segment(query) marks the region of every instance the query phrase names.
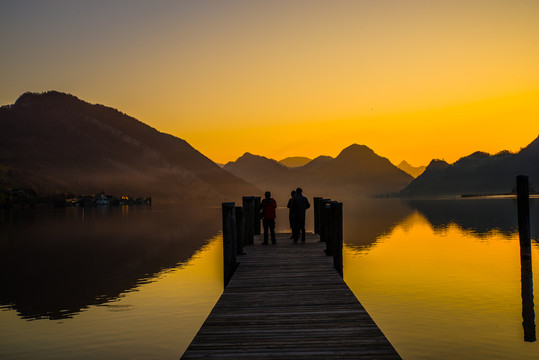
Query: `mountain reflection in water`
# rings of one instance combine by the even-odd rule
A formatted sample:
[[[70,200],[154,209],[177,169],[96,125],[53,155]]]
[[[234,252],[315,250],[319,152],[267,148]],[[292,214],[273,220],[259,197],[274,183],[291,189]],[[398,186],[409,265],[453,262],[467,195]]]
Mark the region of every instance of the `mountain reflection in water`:
[[[408,200],[409,206],[417,210],[425,216],[435,229],[442,230],[451,224],[455,224],[464,230],[471,231],[480,236],[496,230],[503,234],[508,236],[518,231],[517,211],[516,198],[492,198],[467,198],[451,200],[437,199],[439,200]],[[530,201],[530,213],[535,215],[535,219],[539,219],[539,199],[533,198]],[[532,238],[539,239],[539,221],[531,221],[531,230]]]
[[[140,207],[104,207],[45,209],[14,209],[0,213],[0,281],[2,288],[0,295],[0,304],[17,311],[23,319],[59,319],[70,318],[92,305],[104,304],[119,297],[123,293],[135,290],[140,284],[151,281],[155,275],[186,260],[209,239],[220,231],[219,209],[197,208],[186,205],[154,208]]]
[[[0,212],[0,280],[3,286],[0,298],[0,358],[19,359],[95,359],[180,358],[222,291],[222,237],[220,208],[196,208],[187,204],[183,206],[165,206],[117,208],[16,209]],[[536,334],[533,319],[533,275],[531,271],[521,272],[518,243],[516,202],[512,199],[401,200],[384,199],[356,200],[337,198],[344,206],[344,276],[347,283],[404,359],[535,359],[539,358],[539,342],[528,343]],[[538,199],[532,199],[530,203],[533,262],[536,284],[539,264]],[[278,198],[278,231],[289,231],[288,214],[284,200]],[[308,231],[313,229],[311,208],[307,220]],[[24,321],[48,319],[60,321]]]
[[[344,242],[350,247],[359,249],[368,248],[375,245],[383,235],[391,233],[395,227],[406,223],[407,219],[416,212],[420,213],[432,226],[437,231],[443,231],[454,224],[463,230],[471,232],[480,237],[496,231],[506,236],[512,236],[518,229],[516,199],[508,198],[457,198],[453,199],[402,200],[398,199],[363,199],[359,201],[344,201],[343,220],[344,232]],[[530,201],[531,225],[531,238],[539,241],[539,199],[533,197]]]
[[[535,340],[533,269],[539,269],[539,239],[537,229],[539,218],[538,199],[530,199],[532,257],[530,262],[521,266],[518,234],[516,201],[512,199],[488,199],[408,200],[400,204],[384,199],[380,204],[395,222],[379,229],[375,238],[360,244],[349,241],[344,250],[344,279],[404,359],[481,359],[486,358],[509,359],[539,359],[539,344]],[[364,226],[376,220],[376,216],[383,216],[384,211],[376,210],[377,215],[369,220],[369,214],[365,213]],[[348,237],[354,239],[354,226],[348,226]],[[361,231],[359,225],[355,231]]]

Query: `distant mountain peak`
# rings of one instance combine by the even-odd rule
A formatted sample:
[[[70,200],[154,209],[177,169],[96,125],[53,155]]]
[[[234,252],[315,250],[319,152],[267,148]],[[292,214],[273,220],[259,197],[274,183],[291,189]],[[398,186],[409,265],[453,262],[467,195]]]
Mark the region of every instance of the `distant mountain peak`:
[[[494,155],[478,151],[461,158],[451,165],[442,160],[433,160],[429,165],[424,173],[402,190],[400,194],[404,196],[457,196],[465,194],[507,194],[514,190],[516,176],[522,174],[529,175],[530,187],[536,187],[539,180],[539,169],[537,165],[539,161],[539,138],[516,154],[508,151],[503,151]]]
[[[433,170],[444,169],[450,166],[445,160],[441,159],[433,159],[429,164],[427,167],[427,170]]]
[[[514,155],[514,153],[513,153],[508,150],[503,150],[501,151],[500,151],[493,156],[495,156],[500,157],[498,156],[503,156]]]
[[[424,172],[427,166],[423,166],[415,167],[408,163],[407,161],[403,160],[397,167],[403,171],[409,174],[415,178],[416,178]]]
[[[19,96],[13,105],[13,106],[18,107],[26,107],[35,104],[53,99],[58,99],[84,102],[84,101],[73,95],[53,90],[49,91],[43,92],[42,93],[34,92],[26,92]]]
[[[255,155],[249,152],[245,152],[243,155],[238,158],[238,160],[242,158],[257,157],[257,155]]]
[[[278,163],[276,160],[268,158],[264,156],[253,154],[249,152],[246,152],[236,160],[236,162],[249,161],[268,161],[274,163]]]
[[[266,169],[280,169],[287,170],[288,168],[277,161],[266,157],[246,152],[240,157],[235,161],[228,162],[224,167],[225,170],[229,171],[234,173],[237,169],[247,167],[247,168],[256,169],[256,172],[261,173]],[[246,175],[242,173],[240,177]]]
[[[539,136],[527,146],[522,150],[539,153]]]
[[[352,157],[375,156],[377,156],[374,151],[365,145],[353,144],[343,149],[340,153],[336,158],[336,159],[340,159]]]
[[[491,157],[491,155],[485,152],[479,151],[477,151],[467,156],[461,158],[456,161],[454,165],[456,164],[461,165],[475,165],[481,162],[488,161]]]
[[[291,168],[303,166],[310,162],[312,159],[305,157],[298,156],[294,156],[292,157],[287,157],[279,161],[277,161],[281,164]]]
[[[406,160],[402,160],[399,164],[398,167],[400,168],[402,166],[411,166],[411,164],[409,164]]]
[[[104,190],[114,193],[151,194],[154,198],[169,199],[211,199],[238,195],[256,190],[254,186],[224,171],[182,139],[161,132],[111,107],[86,102],[72,95],[55,91],[40,93],[27,92],[21,95],[14,104],[0,108],[0,154],[11,154],[1,159],[0,165],[11,169],[10,182],[20,187],[31,188],[42,194],[60,192],[93,193]]]

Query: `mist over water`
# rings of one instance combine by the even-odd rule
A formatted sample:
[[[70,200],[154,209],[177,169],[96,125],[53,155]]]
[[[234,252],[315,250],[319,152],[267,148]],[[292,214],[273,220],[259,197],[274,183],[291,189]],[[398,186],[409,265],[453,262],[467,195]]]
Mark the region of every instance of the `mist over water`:
[[[179,358],[222,292],[221,210],[219,206],[196,206],[187,203],[145,207],[3,209],[0,214],[0,277],[3,287],[0,297],[0,358],[19,359],[93,359],[97,356],[120,359]],[[470,199],[409,201],[385,199],[367,200],[336,199],[344,202],[345,280],[404,359],[467,359],[488,358],[511,359],[516,353],[519,359],[535,359],[539,354],[538,343],[524,342],[519,249],[515,200],[511,199]],[[532,266],[539,272],[538,200],[533,198],[530,203],[532,218]],[[278,198],[277,231],[289,231],[288,216],[285,200]],[[307,230],[313,230],[312,208],[307,216]]]

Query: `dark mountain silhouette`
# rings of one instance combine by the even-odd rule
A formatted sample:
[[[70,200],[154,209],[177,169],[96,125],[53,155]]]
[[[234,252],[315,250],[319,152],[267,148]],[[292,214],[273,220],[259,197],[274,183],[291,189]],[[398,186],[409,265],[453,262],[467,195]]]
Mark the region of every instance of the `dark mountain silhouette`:
[[[319,169],[320,167],[334,159],[334,157],[321,155],[317,157],[308,163],[304,165],[303,169],[314,170]]]
[[[318,169],[313,169],[307,173],[315,172],[318,176],[311,176],[315,179],[320,190],[328,189],[343,194],[370,196],[392,192],[407,185],[413,178],[393,165],[388,159],[378,155],[372,150],[366,146],[354,144],[342,150],[335,159],[319,164]]]
[[[415,178],[422,174],[426,168],[426,166],[421,166],[415,167],[410,164],[404,160],[397,166],[397,167],[402,170],[409,174]]]
[[[288,168],[270,159],[250,154],[245,154],[236,161],[225,164],[225,169],[263,189],[267,189],[286,198],[291,190],[301,185],[309,196],[315,196],[321,194],[325,196],[347,197],[352,196],[369,196],[397,191],[401,189],[412,181],[412,177],[390,163],[388,159],[379,156],[366,146],[354,144],[346,148],[335,158],[322,156],[315,159],[303,166],[294,168]]]
[[[299,167],[304,165],[310,162],[312,159],[305,157],[295,156],[297,157],[288,157],[278,161],[279,163],[288,167]]]
[[[492,155],[482,152],[476,152],[460,159],[452,165],[442,160],[433,160],[422,174],[401,191],[399,195],[412,197],[427,196],[455,196],[469,194],[492,194],[509,193],[513,191],[516,185],[516,176],[521,174],[529,176],[530,188],[539,189],[539,137],[529,145],[516,154],[505,151]]]
[[[288,187],[293,186],[292,183],[291,173],[289,168],[273,159],[270,159],[263,156],[254,155],[247,152],[235,161],[225,164],[224,169],[237,176],[258,187],[263,190],[270,189],[273,193],[276,184],[283,186],[288,183]]]
[[[70,192],[81,193],[95,193],[103,190],[108,193],[175,199],[210,198],[230,197],[257,191],[253,186],[225,171],[181,139],[161,132],[115,109],[101,105],[93,105],[83,101],[72,95],[51,91],[42,94],[24,93],[13,105],[0,107],[0,188],[19,187],[32,188],[40,193]]]

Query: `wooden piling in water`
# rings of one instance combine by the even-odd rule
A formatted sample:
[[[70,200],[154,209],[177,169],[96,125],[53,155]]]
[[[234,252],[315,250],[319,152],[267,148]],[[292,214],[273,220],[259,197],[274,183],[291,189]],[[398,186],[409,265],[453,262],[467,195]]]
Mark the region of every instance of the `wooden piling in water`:
[[[333,255],[332,237],[333,223],[333,214],[331,208],[333,201],[329,201],[325,203],[322,212],[322,217],[324,226],[323,227],[323,231],[324,237],[323,241],[326,243],[326,247],[325,252],[328,257]]]
[[[261,201],[261,197],[255,196],[254,199],[254,218],[253,216],[254,222],[254,235],[260,235],[261,233],[261,219],[259,215],[258,217]]]
[[[529,202],[529,184],[528,177],[524,175],[519,175],[517,178],[517,200],[518,222],[520,245],[521,257],[531,257],[530,223]]]
[[[335,201],[329,201],[323,199],[324,204],[321,208],[321,233],[320,235],[322,239],[326,244],[325,254],[333,257],[334,267],[342,278],[343,276],[343,257],[342,253],[343,245],[343,228],[342,207],[342,203]]]
[[[254,218],[255,214],[254,203],[254,196],[244,196],[242,199],[245,223],[244,232],[244,245],[250,245],[254,244]]]
[[[330,200],[328,199],[324,199],[324,198],[319,200],[318,205],[319,209],[318,212],[320,237],[320,241],[322,242],[326,242],[328,236],[327,231],[326,210],[326,205],[329,204]]]
[[[236,236],[237,254],[239,255],[243,254],[244,240],[244,234],[245,222],[243,208],[239,206],[235,206],[236,228]]]
[[[319,203],[322,198],[320,197],[314,197],[313,200],[313,208],[314,228],[314,233],[316,234],[320,234],[320,226],[319,211],[320,213]]]
[[[327,198],[322,198],[319,203],[319,210],[320,212],[319,217],[320,221],[321,241],[325,242],[328,235],[326,229],[327,224],[326,224],[324,216],[324,210],[325,206],[331,202],[331,199]]]
[[[234,202],[222,203],[222,214],[223,236],[223,250],[224,282],[224,286],[227,286],[237,266],[236,254],[237,250],[236,240],[237,236],[236,229],[235,204]]]
[[[530,222],[529,203],[529,181],[527,176],[519,175],[517,178],[517,207],[520,245],[521,265],[521,285],[522,311],[524,335],[524,340],[528,342],[532,342],[536,341],[536,331],[533,292],[533,279],[531,249]]]
[[[335,202],[331,204],[331,244],[332,252],[334,263],[334,267],[337,271],[342,278],[343,276],[343,253],[342,255],[343,245],[343,204],[339,202]]]

